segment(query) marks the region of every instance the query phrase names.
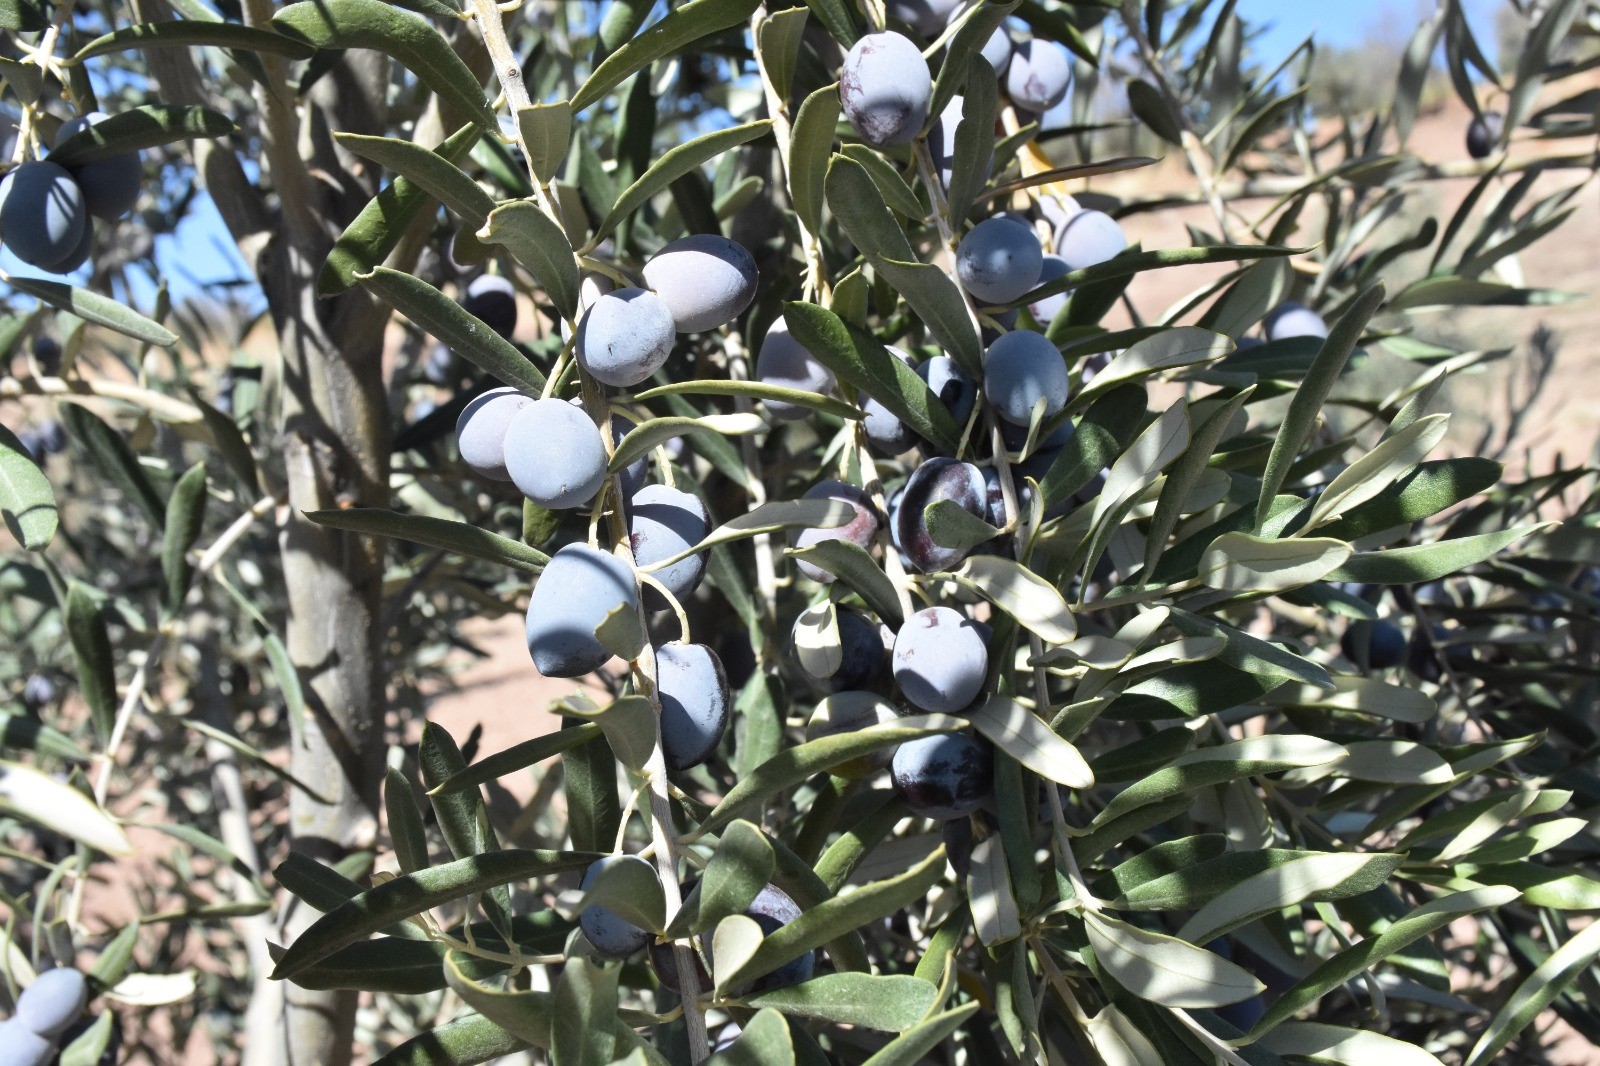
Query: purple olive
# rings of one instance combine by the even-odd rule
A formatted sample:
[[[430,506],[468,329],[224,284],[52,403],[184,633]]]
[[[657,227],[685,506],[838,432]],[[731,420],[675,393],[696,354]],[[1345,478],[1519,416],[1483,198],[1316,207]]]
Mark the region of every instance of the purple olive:
[[[29,161],[15,168],[0,183],[0,239],[18,258],[31,265],[51,272],[65,272],[57,268],[77,255],[90,228],[90,215],[81,190],[68,171],[57,164],[45,161]]]
[[[922,463],[907,482],[894,517],[895,541],[917,570],[929,573],[954,567],[967,553],[962,550],[942,547],[934,543],[927,528],[924,515],[926,508],[937,501],[950,500],[975,517],[987,518],[987,493],[982,472],[973,464],[946,457],[934,457]]]
[[[480,476],[499,481],[512,481],[506,467],[505,448],[507,429],[514,416],[536,400],[511,387],[491,389],[470,401],[459,416],[456,429],[458,446],[463,461]]]
[[[792,897],[776,886],[769,884],[761,890],[744,913],[759,924],[764,935],[768,936],[799,918],[802,912]],[[807,952],[747,986],[730,991],[736,996],[786,987],[810,979],[815,969],[815,950]],[[664,986],[678,992],[677,967],[672,944],[658,944],[652,946],[650,952],[651,965]],[[696,958],[702,990],[711,984],[711,979]]]
[[[1497,110],[1489,110],[1474,118],[1469,125],[1466,136],[1466,144],[1469,155],[1476,159],[1483,159],[1491,155],[1502,142],[1505,130],[1505,114]]]
[[[580,364],[598,381],[616,387],[630,387],[646,380],[664,365],[671,353],[675,337],[674,319],[665,302],[657,294],[644,289],[628,288],[602,295],[585,312],[578,326],[575,353]]]
[[[553,399],[535,400],[514,413],[507,426],[503,446],[506,470],[518,489],[533,502],[548,509],[568,509],[590,501],[604,482],[608,461],[601,433],[585,412],[564,401]]]
[[[826,541],[845,540],[869,551],[880,527],[881,517],[871,498],[861,488],[836,480],[827,480],[814,486],[804,494],[803,499],[831,499],[851,504],[855,514],[846,524],[829,528],[804,528],[794,538],[794,547],[803,549]],[[830,572],[806,560],[797,560],[797,565],[805,576],[820,583],[831,583],[835,578]]]
[[[646,947],[655,939],[651,931],[638,927],[604,906],[592,905],[580,911],[579,924],[585,936],[600,954],[613,959],[628,958]],[[587,891],[602,871],[612,866],[626,863],[639,865],[655,874],[655,868],[645,860],[635,855],[609,855],[591,864],[584,875],[579,888]]]
[[[1071,83],[1071,64],[1065,49],[1052,42],[1034,39],[1016,44],[1006,73],[1005,84],[1007,93],[1016,105],[1026,110],[1041,113],[1049,110],[1064,100]]]
[[[1043,399],[1045,418],[1054,415],[1065,407],[1070,391],[1070,378],[1060,350],[1042,334],[1026,331],[1013,331],[1001,337],[988,348],[984,360],[984,392],[1002,418],[1016,425],[1030,425],[1035,406]]]
[[[515,289],[510,280],[500,276],[485,274],[471,282],[462,301],[462,307],[482,321],[503,338],[510,339],[515,330],[518,320],[518,308]]]
[[[958,425],[964,427],[976,407],[978,395],[977,385],[952,357],[939,355],[926,360],[915,368],[918,375],[946,408]]]
[[[55,1039],[81,1015],[88,1001],[89,991],[84,974],[70,967],[59,967],[40,974],[22,993],[16,1004],[16,1017],[24,1022],[31,1031],[47,1039]]]
[[[756,379],[767,384],[823,395],[834,389],[835,375],[792,336],[781,315],[769,328],[759,350],[755,370]],[[780,420],[794,420],[806,417],[811,413],[811,408],[779,400],[769,399],[764,401],[767,413]]]
[[[1300,303],[1288,301],[1278,305],[1266,317],[1262,327],[1268,341],[1277,341],[1295,337],[1327,338],[1328,328],[1324,319],[1314,311]]]
[[[911,428],[874,398],[868,397],[861,403],[864,416],[862,423],[864,433],[870,445],[881,453],[890,456],[900,455],[914,447],[920,438]],[[908,352],[890,345],[887,350],[903,363],[909,366],[914,362]]]
[[[664,485],[654,484],[640,489],[629,502],[630,538],[637,566],[644,568],[675,555],[700,543],[710,531],[710,516],[703,501],[693,494]],[[698,553],[652,572],[652,576],[663,584],[680,603],[693,595],[704,576],[707,564],[707,553]],[[649,611],[668,610],[669,604],[656,589],[647,584],[644,588],[644,604]]]
[[[1066,220],[1058,229],[1055,238],[1056,252],[1068,270],[1080,270],[1108,261],[1127,249],[1128,241],[1119,224],[1104,212],[1093,210],[1081,210]]]
[[[143,183],[142,153],[135,150],[69,168],[83,193],[85,204],[92,215],[103,220],[113,221],[129,213],[134,206]],[[59,146],[82,130],[98,124],[111,116],[97,111],[68,121],[62,125],[54,143]]]
[[[573,678],[593,672],[613,656],[596,635],[596,631],[614,611],[639,608],[634,572],[618,557],[581,543],[561,547],[551,558],[534,585],[527,612],[526,637],[531,657],[540,673],[546,677]]]
[[[895,788],[908,807],[920,815],[940,820],[966,817],[976,811],[993,791],[993,755],[985,744],[964,732],[925,737],[902,744],[896,749],[891,761],[891,775]]]
[[[665,303],[673,318],[677,332],[699,332],[715,329],[732,321],[750,305],[756,294],[758,276],[754,259],[744,247],[718,234],[694,234],[671,242],[654,255],[642,268],[646,283]]]
[[[893,704],[877,693],[858,690],[841,690],[833,693],[820,701],[807,722],[806,737],[808,741],[856,732],[862,729],[895,721],[899,716]],[[829,772],[839,777],[860,778],[870,776],[888,765],[891,753],[884,748],[829,767]]]
[[[837,692],[844,690],[865,688],[873,683],[883,672],[886,649],[880,627],[858,612],[845,607],[836,610],[836,626],[840,642],[841,662],[833,674],[827,677],[807,676],[829,691]],[[801,619],[797,618],[795,628],[799,627]]]
[[[1013,218],[1001,216],[987,219],[973,227],[961,240],[956,253],[956,270],[961,283],[977,299],[987,304],[1008,304],[1037,286],[1043,262],[1043,253],[1038,239],[1029,226]]]
[[[1359,665],[1364,661],[1370,669],[1388,669],[1398,666],[1405,661],[1407,653],[1407,639],[1398,625],[1386,619],[1380,619],[1368,623],[1352,622],[1341,637],[1341,649],[1346,658]]]
[[[12,1018],[0,1023],[0,1062],[7,1066],[46,1066],[55,1061],[57,1056],[55,1044],[52,1040],[32,1032],[20,1018]]]

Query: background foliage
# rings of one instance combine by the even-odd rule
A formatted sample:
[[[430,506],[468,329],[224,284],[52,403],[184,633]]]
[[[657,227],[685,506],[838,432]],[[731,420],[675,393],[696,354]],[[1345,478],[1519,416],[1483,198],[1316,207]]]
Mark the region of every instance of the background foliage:
[[[578,875],[597,854],[650,848],[704,873],[698,904],[674,917],[658,882],[599,885],[588,895],[697,941],[721,981],[700,1006],[727,1062],[1539,1062],[1550,1021],[1598,1043],[1594,855],[1597,549],[1589,466],[1516,474],[1443,443],[1453,379],[1506,359],[1554,360],[1548,335],[1519,352],[1482,347],[1449,329],[1461,308],[1555,304],[1571,295],[1526,285],[1518,257],[1559,232],[1594,176],[1592,72],[1600,12],[1583,0],[1511,5],[1496,65],[1454,0],[1440,0],[1376,96],[1325,91],[1315,45],[1261,56],[1231,3],[986,3],[936,43],[872,1],[545,4],[165,2],[112,6],[3,4],[5,104],[40,132],[90,108],[145,117],[120,143],[145,148],[145,195],[72,282],[9,276],[0,493],[13,545],[0,572],[6,989],[52,960],[91,971],[95,1020],[61,1060],[173,1061],[180,1034],[203,1027],[225,1061],[479,1062],[532,1047],[559,1064],[699,1058],[682,1003],[643,964],[599,964],[575,930]],[[652,476],[701,493],[727,536],[686,616],[695,638],[718,647],[737,686],[734,724],[713,760],[668,782],[631,754],[656,748],[645,673],[606,673],[603,693],[565,701],[568,728],[495,753],[432,726],[405,746],[469,619],[520,611],[549,551],[592,535],[589,514],[541,512],[461,465],[451,431],[461,407],[494,378],[570,396],[580,383],[561,341],[581,268],[636,269],[674,236],[716,230],[746,244],[762,273],[757,302],[725,331],[684,336],[652,394],[587,394],[592,411],[618,403],[652,456]],[[915,413],[929,398],[881,353],[884,343],[977,365],[981,337],[946,269],[964,225],[1004,208],[1044,218],[1068,195],[1128,221],[1195,202],[1211,209],[1182,248],[1137,248],[1047,285],[1071,298],[1044,330],[1073,369],[1072,438],[1045,464],[999,459],[1040,504],[1006,513],[1007,546],[950,574],[907,574],[893,553],[833,555],[833,587],[799,577],[784,533],[823,512],[769,509],[834,476],[888,495],[915,465],[868,451],[855,418],[866,396]],[[808,742],[816,692],[788,645],[792,619],[830,598],[894,621],[917,601],[964,605],[994,624],[986,698],[968,716],[995,747],[994,803],[973,819],[941,825],[910,814],[883,776],[834,777],[844,760],[962,722],[923,717]],[[974,138],[956,143],[956,173],[973,177],[998,120],[992,177],[935,190],[920,150],[870,151],[830,109],[843,49],[884,20],[929,44],[937,95],[963,89]],[[984,87],[972,50],[1001,21],[1074,54],[1072,102],[1044,128]],[[213,201],[262,293],[171,301],[153,245],[199,207]],[[749,362],[779,312],[842,383],[802,422],[766,421]],[[1441,88],[1508,113],[1509,141],[1484,160],[1418,158],[1406,146],[1424,98]],[[507,346],[457,302],[487,260],[516,281],[536,321]],[[1148,155],[1182,156],[1193,177],[1187,197],[1117,201],[1094,192],[1094,174],[1139,167]],[[1329,337],[1237,345],[1283,299],[1305,301],[1334,325]],[[1125,290],[1138,273],[1223,263],[1173,308],[1138,307]],[[1339,649],[1341,634],[1381,617],[1405,631],[1407,663],[1381,670]],[[757,943],[736,913],[770,879],[804,905],[801,918]],[[820,946],[819,977],[794,989],[744,996],[736,984]],[[1420,210],[1431,181],[1476,181],[1453,215]],[[968,448],[993,457],[999,425],[983,414]],[[537,785],[524,805],[496,782],[528,772]],[[59,421],[64,451],[30,457]]]

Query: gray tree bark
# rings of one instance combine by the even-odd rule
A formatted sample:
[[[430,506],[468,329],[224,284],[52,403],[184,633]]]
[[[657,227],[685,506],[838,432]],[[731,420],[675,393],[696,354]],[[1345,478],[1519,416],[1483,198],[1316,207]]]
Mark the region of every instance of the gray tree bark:
[[[255,90],[266,157],[261,159],[268,196],[249,182],[235,153],[227,147],[201,141],[195,152],[196,176],[213,199],[261,285],[282,354],[284,382],[280,440],[290,515],[279,536],[287,598],[285,641],[306,698],[307,714],[291,724],[291,771],[319,789],[322,799],[291,789],[289,834],[294,849],[327,864],[375,844],[385,741],[386,698],[380,626],[383,544],[319,527],[301,517],[306,510],[388,504],[389,430],[382,375],[383,340],[389,313],[360,290],[330,301],[317,297],[316,279],[336,234],[375,190],[329,137],[329,131],[384,132],[388,61],[374,52],[346,53],[306,101],[295,101],[284,62],[263,57],[273,88]],[[249,1015],[244,1058],[249,1065],[347,1066],[352,1056],[356,994],[274,985],[257,973],[257,994]],[[228,108],[208,91],[189,55],[155,48],[145,57],[169,101]],[[286,900],[279,935],[288,940],[313,917]],[[134,13],[141,19],[164,17],[165,0],[138,0]],[[255,0],[246,5],[246,22],[265,22],[272,8]]]

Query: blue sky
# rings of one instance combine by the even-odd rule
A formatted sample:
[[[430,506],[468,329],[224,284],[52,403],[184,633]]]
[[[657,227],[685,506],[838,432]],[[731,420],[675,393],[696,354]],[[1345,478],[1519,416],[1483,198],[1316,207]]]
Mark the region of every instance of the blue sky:
[[[1351,46],[1365,39],[1370,28],[1400,27],[1402,33],[1409,33],[1420,21],[1423,14],[1434,9],[1432,0],[1361,0],[1239,0],[1236,10],[1247,23],[1270,26],[1270,31],[1262,38],[1261,47],[1268,53],[1284,53],[1314,31],[1318,41],[1337,46]],[[1463,5],[1485,49],[1493,52],[1492,13],[1504,0],[1464,0]]]

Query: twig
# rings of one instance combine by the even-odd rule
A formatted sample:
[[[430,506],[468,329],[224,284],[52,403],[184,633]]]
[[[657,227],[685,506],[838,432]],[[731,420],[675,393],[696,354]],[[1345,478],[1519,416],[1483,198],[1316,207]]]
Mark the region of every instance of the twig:
[[[1231,243],[1232,239],[1225,201],[1220,192],[1216,180],[1214,163],[1195,130],[1189,114],[1177,95],[1133,5],[1125,3],[1122,10],[1125,27],[1138,48],[1145,67],[1175,120],[1180,124],[1180,146],[1205,200],[1210,206],[1223,241]]]

